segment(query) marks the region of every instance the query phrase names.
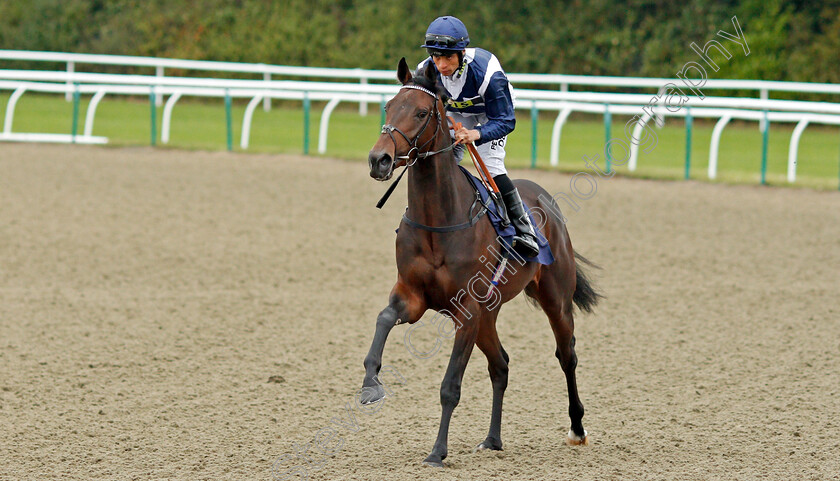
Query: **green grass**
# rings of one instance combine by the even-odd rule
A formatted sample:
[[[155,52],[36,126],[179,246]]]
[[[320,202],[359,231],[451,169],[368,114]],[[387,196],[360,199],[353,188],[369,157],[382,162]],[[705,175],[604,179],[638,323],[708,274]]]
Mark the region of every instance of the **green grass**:
[[[173,109],[170,148],[221,150],[226,148],[225,108],[223,100],[201,100],[183,97]],[[837,190],[840,164],[840,133],[837,128],[811,125],[804,133],[800,142],[796,186]],[[150,145],[150,102],[143,98],[107,97],[98,106],[93,134],[108,137],[111,145]],[[253,118],[249,151],[277,153],[303,153],[303,111],[299,103],[276,103],[269,113],[258,107]],[[717,181],[736,183],[758,183],[760,178],[762,138],[756,122],[727,125],[721,140]],[[331,118],[326,156],[363,160],[379,135],[380,118],[378,105],[371,105],[369,115],[361,117],[355,105],[347,104],[336,109]],[[640,153],[637,172],[630,174],[625,166],[616,169],[619,173],[640,177],[683,179],[685,160],[685,127],[681,119],[668,118],[664,128],[655,130],[658,144],[651,153]],[[582,158],[599,156],[599,165],[604,166],[605,127],[601,118],[574,113],[562,130],[559,171],[575,172],[587,170]],[[73,106],[58,95],[43,95],[26,93],[17,104],[13,132],[71,133]],[[767,180],[772,185],[786,185],[788,145],[793,128],[792,124],[772,124],[769,134]],[[528,112],[520,111],[516,130],[508,138],[508,167],[529,167],[531,163],[531,121]],[[713,121],[695,121],[692,140],[691,163],[691,178],[705,181]],[[550,138],[555,114],[543,113],[538,122],[537,168],[549,168]],[[317,153],[319,123],[324,103],[315,102],[311,111],[309,153]],[[245,102],[235,102],[232,111],[233,145],[238,152]],[[612,116],[612,133],[614,137],[624,138],[623,127],[629,116]],[[78,132],[82,133],[89,96],[80,102]],[[157,109],[157,146],[161,145],[159,133],[163,107]],[[0,104],[4,111],[10,93],[0,93]]]

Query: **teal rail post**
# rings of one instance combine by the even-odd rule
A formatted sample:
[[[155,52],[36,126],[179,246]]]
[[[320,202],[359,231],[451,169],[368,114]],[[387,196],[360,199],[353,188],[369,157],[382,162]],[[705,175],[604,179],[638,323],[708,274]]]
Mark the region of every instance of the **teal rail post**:
[[[693,119],[691,113],[690,107],[687,107],[685,122],[686,128],[686,142],[685,165],[685,171],[684,176],[685,180],[691,179],[690,178],[691,152],[692,136]]]
[[[538,122],[538,111],[536,105],[532,103],[531,112],[531,137],[532,135],[531,144],[532,147],[531,152],[531,168],[535,168],[537,160],[537,144],[538,136],[537,132]]]
[[[303,139],[303,151],[304,155],[308,155],[309,151],[309,132],[310,114],[310,110],[311,104],[308,92],[304,92],[303,103],[304,112]]]
[[[767,155],[768,147],[768,139],[770,124],[768,118],[768,114],[766,110],[764,112],[764,124],[762,146],[761,173],[761,184],[766,186]]]
[[[604,149],[606,168],[606,173],[611,173],[611,158],[610,154],[609,143],[611,139],[611,113],[609,109],[609,104],[605,104],[604,125],[605,123],[605,149]]]
[[[385,95],[381,95],[380,106],[380,127],[384,126],[386,119],[385,105],[386,105]]]
[[[76,139],[78,128],[78,124],[80,97],[79,83],[74,84],[75,89],[73,93],[73,107],[72,130],[71,128],[72,135],[71,139],[72,143],[76,143]]]
[[[151,87],[149,96],[150,102],[150,122],[151,126],[150,131],[150,135],[151,145],[154,146],[156,145],[156,116],[157,118],[156,109],[156,98],[154,90],[154,87]]]
[[[226,126],[226,132],[227,150],[232,152],[233,148],[233,142],[232,119],[232,101],[229,89],[225,89],[225,104]]]

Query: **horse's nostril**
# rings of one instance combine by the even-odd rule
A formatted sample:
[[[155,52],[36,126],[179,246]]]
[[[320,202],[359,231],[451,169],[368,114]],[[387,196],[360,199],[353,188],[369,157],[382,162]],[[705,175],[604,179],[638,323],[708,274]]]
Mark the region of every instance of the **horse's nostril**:
[[[393,166],[392,158],[389,153],[381,151],[371,151],[369,154],[368,161],[370,170],[370,174],[372,178],[379,180],[389,177]]]
[[[386,163],[390,163],[390,155],[384,152],[371,152],[368,159],[369,165],[372,168]]]

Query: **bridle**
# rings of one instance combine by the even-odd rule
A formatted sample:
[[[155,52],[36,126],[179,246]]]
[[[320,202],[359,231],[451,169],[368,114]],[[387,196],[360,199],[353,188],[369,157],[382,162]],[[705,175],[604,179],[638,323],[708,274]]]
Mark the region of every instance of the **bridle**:
[[[418,147],[417,143],[429,125],[433,115],[428,115],[423,126],[412,140],[400,129],[390,124],[383,125],[381,132],[383,134],[388,134],[394,144],[395,150],[395,157],[392,162],[395,164],[397,160],[406,160],[408,166],[413,165],[418,159],[427,158],[454,149],[454,144],[441,150],[420,152],[435,139],[440,132],[443,124],[438,106],[439,96],[430,90],[418,85],[410,84],[401,87],[401,90],[408,89],[418,90],[430,95],[434,99],[432,107],[436,121],[435,135]],[[396,132],[402,136],[410,147],[406,155],[396,156],[397,142],[392,132]],[[417,152],[415,158],[411,161],[411,156],[413,152]]]
[[[451,150],[455,147],[455,143],[440,150],[419,152],[423,149],[437,137],[443,125],[438,107],[439,96],[430,90],[415,84],[404,85],[401,89],[410,89],[419,90],[426,93],[434,98],[433,109],[437,122],[435,135],[418,147],[417,143],[429,125],[432,115],[428,115],[425,123],[413,140],[409,139],[407,135],[398,128],[389,124],[383,125],[381,133],[387,133],[394,144],[395,154],[391,167],[391,173],[397,159],[406,159],[405,167],[380,200],[376,207],[381,208],[390,196],[405,172],[421,158],[427,158]],[[475,199],[468,212],[471,214],[480,203],[479,211],[463,223],[445,226],[429,226],[410,220],[405,213],[402,220],[406,225],[435,233],[448,233],[472,227],[488,212],[489,208],[484,202],[478,190],[469,178],[470,177],[462,167],[462,171],[467,176],[467,180],[475,191]],[[406,155],[396,156],[397,143],[393,134],[394,130],[406,140],[410,148]],[[411,158],[412,152],[417,152],[412,162]]]
[[[418,159],[424,159],[454,149],[455,143],[436,151],[429,150],[422,152],[441,132],[443,124],[440,112],[438,108],[438,102],[440,98],[436,93],[422,86],[413,84],[402,85],[400,90],[409,89],[418,90],[430,95],[434,99],[432,107],[436,121],[435,135],[418,147],[417,143],[431,122],[432,114],[428,115],[424,124],[415,137],[411,139],[400,129],[390,124],[384,124],[380,133],[388,134],[394,145],[394,157],[391,164],[389,178],[392,174],[398,160],[406,160],[405,167],[377,204],[378,209],[383,206],[408,168],[414,165]],[[397,142],[393,132],[400,134],[410,147],[406,155],[397,156]],[[414,153],[414,158],[412,161],[412,153]]]

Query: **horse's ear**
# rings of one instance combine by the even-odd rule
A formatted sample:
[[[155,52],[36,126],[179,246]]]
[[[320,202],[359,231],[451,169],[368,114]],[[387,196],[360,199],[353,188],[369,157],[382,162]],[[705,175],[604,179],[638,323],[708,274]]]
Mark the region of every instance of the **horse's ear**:
[[[429,61],[426,65],[424,72],[424,75],[434,86],[437,82],[437,70],[433,61]]]
[[[405,57],[400,60],[398,67],[397,79],[404,85],[408,83],[412,79],[412,74],[407,64]]]

